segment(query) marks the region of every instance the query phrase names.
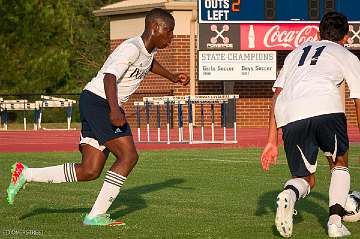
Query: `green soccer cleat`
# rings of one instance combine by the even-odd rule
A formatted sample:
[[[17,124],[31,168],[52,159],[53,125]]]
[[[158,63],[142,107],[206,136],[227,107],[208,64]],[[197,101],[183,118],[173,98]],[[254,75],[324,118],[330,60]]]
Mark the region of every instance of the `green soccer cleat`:
[[[13,205],[14,201],[14,199],[19,190],[23,187],[26,182],[26,178],[23,172],[24,172],[24,170],[28,168],[28,167],[20,162],[16,162],[18,163],[13,164],[11,168],[11,174],[12,172],[11,180],[10,184],[7,189],[7,200],[10,205]]]
[[[86,214],[83,223],[84,225],[101,226],[116,226],[125,225],[125,223],[121,221],[116,221],[110,218],[110,214],[101,214],[94,217],[89,217],[88,214]]]

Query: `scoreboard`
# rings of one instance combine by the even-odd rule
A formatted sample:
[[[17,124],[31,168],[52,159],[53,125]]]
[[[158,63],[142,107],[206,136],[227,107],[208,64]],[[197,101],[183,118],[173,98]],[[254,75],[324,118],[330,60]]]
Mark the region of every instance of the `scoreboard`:
[[[360,21],[360,13],[359,15],[360,4],[360,0],[199,0],[198,4],[199,14],[199,23],[212,23],[221,22],[234,23],[264,21],[292,21],[296,20],[305,21],[319,21],[326,11],[337,11],[342,13],[347,16],[349,21]]]
[[[219,80],[223,81],[246,80],[275,80],[278,69],[277,51],[290,51],[307,41],[318,40],[318,29],[320,20],[325,13],[331,11],[337,11],[346,15],[349,21],[349,38],[345,45],[350,50],[360,50],[360,0],[198,0],[198,23],[198,80]]]

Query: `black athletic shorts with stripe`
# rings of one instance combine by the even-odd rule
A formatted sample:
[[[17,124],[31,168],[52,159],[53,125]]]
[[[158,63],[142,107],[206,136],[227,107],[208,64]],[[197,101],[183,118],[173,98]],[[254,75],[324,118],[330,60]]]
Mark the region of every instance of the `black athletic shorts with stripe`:
[[[83,90],[80,96],[79,106],[81,123],[81,131],[80,144],[88,144],[102,151],[108,156],[108,151],[104,145],[104,143],[110,140],[118,137],[131,136],[132,134],[131,129],[129,124],[127,123],[121,127],[113,126],[111,122],[109,117],[110,109],[107,100],[87,90]]]
[[[282,127],[284,146],[285,151],[288,163],[292,176],[301,177],[308,176],[316,172],[318,150],[319,148],[324,152],[326,156],[342,156],[348,151],[349,143],[347,132],[347,125],[345,113],[333,113],[331,114],[321,115],[289,123],[286,126]]]

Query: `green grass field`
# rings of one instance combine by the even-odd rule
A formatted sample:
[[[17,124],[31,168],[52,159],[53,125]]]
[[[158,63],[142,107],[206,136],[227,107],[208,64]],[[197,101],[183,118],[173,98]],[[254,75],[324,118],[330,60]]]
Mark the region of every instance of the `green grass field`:
[[[281,189],[283,184],[290,176],[282,151],[279,160],[279,164],[271,169],[270,173],[263,173],[259,163],[260,149],[209,149],[203,150],[140,151],[140,161],[128,179],[110,211],[113,218],[124,220],[128,225],[119,227],[87,227],[82,225],[82,220],[85,213],[89,212],[103,183],[104,174],[115,158],[109,158],[101,178],[91,182],[67,184],[50,184],[32,183],[19,193],[14,206],[6,205],[6,188],[9,182],[9,169],[11,164],[20,160],[33,167],[41,167],[69,162],[79,162],[79,153],[0,153],[1,171],[0,238],[149,238],[278,238],[279,236],[274,226],[275,198]],[[317,186],[307,198],[297,203],[298,214],[295,218],[293,238],[327,238],[326,230],[329,175],[327,163],[324,156],[320,156],[317,174]],[[350,151],[351,157],[350,169],[352,176],[352,188],[360,191],[360,166],[356,157],[360,154],[360,146],[353,146]],[[346,224],[353,234],[353,238],[360,238],[360,222]]]

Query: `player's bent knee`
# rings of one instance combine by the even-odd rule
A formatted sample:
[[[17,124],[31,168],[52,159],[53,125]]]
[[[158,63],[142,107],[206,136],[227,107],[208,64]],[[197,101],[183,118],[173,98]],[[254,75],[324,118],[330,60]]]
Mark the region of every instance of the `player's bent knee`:
[[[80,181],[89,181],[97,179],[101,174],[101,170],[96,169],[92,169],[83,167],[81,167],[79,171],[77,177],[79,182]]]
[[[132,168],[137,164],[138,158],[139,158],[137,153],[132,153],[125,156],[121,157],[119,157],[117,159],[116,164],[120,164],[125,165],[123,164],[127,165],[128,168]]]
[[[100,171],[92,170],[94,171],[90,171],[85,174],[86,178],[88,181],[97,179],[100,175],[101,173]]]
[[[135,153],[131,155],[131,159],[134,163],[135,161],[135,165],[136,164],[139,158],[139,157],[137,153]]]
[[[135,166],[137,164],[138,158],[139,158],[137,153],[133,153],[133,154],[128,155],[127,160],[129,163],[130,164],[133,166]]]

